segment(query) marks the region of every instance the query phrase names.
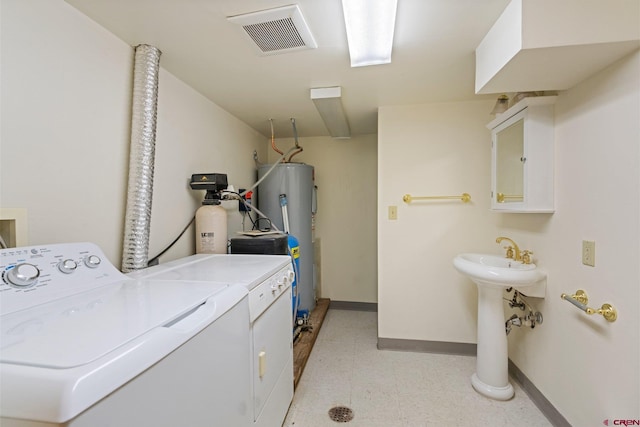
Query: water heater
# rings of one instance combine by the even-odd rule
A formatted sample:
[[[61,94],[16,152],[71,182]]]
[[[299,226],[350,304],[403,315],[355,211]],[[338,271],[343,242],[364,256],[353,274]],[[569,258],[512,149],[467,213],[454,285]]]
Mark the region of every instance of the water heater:
[[[314,250],[312,238],[312,216],[315,212],[315,199],[314,170],[313,166],[301,163],[281,163],[274,168],[258,186],[258,209],[271,219],[278,229],[284,230],[280,199],[280,195],[286,195],[290,234],[298,240],[300,250],[299,254],[300,270],[297,286],[299,297],[299,310],[313,311],[316,304],[316,289],[314,277]],[[259,167],[258,176],[260,180],[271,168],[273,164],[266,164]]]

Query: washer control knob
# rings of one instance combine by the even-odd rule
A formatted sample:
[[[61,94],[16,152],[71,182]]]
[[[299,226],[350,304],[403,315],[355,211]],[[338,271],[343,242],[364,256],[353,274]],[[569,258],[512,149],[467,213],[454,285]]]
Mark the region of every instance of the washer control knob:
[[[295,278],[295,274],[294,271],[290,270],[288,270],[287,275],[288,273],[288,277],[291,282],[293,282]]]
[[[36,266],[26,263],[16,265],[12,270],[8,270],[6,277],[8,282],[12,285],[19,287],[27,287],[31,286],[35,284],[40,274],[39,270]]]
[[[281,289],[284,285],[284,284],[283,280],[278,280],[277,283],[278,289]]]
[[[101,260],[98,256],[94,255],[90,255],[84,258],[84,263],[87,267],[92,268],[96,268],[100,265],[101,261]]]
[[[73,273],[76,269],[77,268],[77,264],[74,260],[70,259],[65,259],[58,264],[58,268],[62,273],[69,274]]]
[[[272,292],[273,293],[274,293],[278,290],[278,286],[277,282],[273,282],[270,287]]]

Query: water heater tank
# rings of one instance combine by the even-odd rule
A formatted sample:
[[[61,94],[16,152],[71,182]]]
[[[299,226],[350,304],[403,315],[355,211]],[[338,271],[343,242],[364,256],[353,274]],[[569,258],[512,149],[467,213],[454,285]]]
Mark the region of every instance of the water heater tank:
[[[314,170],[313,166],[301,163],[282,163],[277,165],[258,187],[258,209],[271,219],[278,229],[284,230],[280,197],[281,193],[286,195],[290,234],[298,239],[300,251],[300,272],[297,285],[299,296],[299,309],[311,311],[315,308],[316,300],[316,287],[314,279],[314,250],[312,238],[312,224],[313,204],[315,188],[314,183]],[[263,177],[273,165],[266,164],[259,167],[258,172],[259,180]]]

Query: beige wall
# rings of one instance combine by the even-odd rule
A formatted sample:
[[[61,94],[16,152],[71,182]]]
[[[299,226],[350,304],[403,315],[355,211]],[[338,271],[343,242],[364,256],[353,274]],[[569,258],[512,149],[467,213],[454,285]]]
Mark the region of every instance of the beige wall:
[[[636,419],[640,413],[640,345],[638,305],[640,301],[640,252],[638,240],[640,233],[640,53],[635,53],[560,95],[555,106],[555,174],[556,212],[552,214],[506,214],[489,212],[490,164],[490,133],[485,127],[492,104],[480,102],[380,108],[379,120],[378,268],[379,274],[379,337],[390,338],[475,343],[476,296],[473,283],[454,271],[450,262],[457,252],[469,251],[502,253],[494,238],[499,235],[511,236],[522,248],[533,250],[536,263],[548,272],[546,299],[529,298],[529,302],[544,314],[544,323],[534,328],[515,328],[509,337],[509,357],[573,426],[596,425],[607,419]],[[559,298],[562,292],[570,293],[583,288],[590,296],[590,305],[597,307],[607,301],[619,309],[619,321],[609,324],[600,316],[589,316]],[[467,190],[475,201],[469,207],[460,203],[423,203],[407,206],[399,200],[404,193],[419,195],[455,194]],[[596,240],[596,267],[581,264],[581,240]],[[388,205],[398,205],[398,221],[391,221],[386,218]],[[507,316],[515,312],[507,307]]]
[[[568,420],[573,426],[596,425],[607,419],[637,419],[640,413],[640,317],[637,310],[640,299],[640,251],[638,241],[640,233],[640,54],[637,52],[560,95],[555,106],[556,165],[555,170],[556,212],[546,220],[533,215],[498,215],[497,224],[502,232],[535,252],[539,264],[548,270],[547,299],[536,304],[544,316],[544,324],[532,331],[524,329],[513,331],[509,338],[509,356]],[[616,323],[608,323],[600,315],[588,316],[559,298],[561,293],[573,293],[578,289],[586,290],[590,305],[598,309],[605,302],[612,303],[620,313]],[[581,240],[596,241],[595,268],[581,264]]]
[[[484,125],[490,120],[491,101],[460,102],[398,107],[382,107],[379,112],[378,165],[378,329],[380,338],[408,339],[473,343],[476,338],[476,290],[474,285],[453,269],[452,261],[455,254],[464,251],[485,252],[494,251],[495,228],[489,208],[490,168],[490,137]],[[420,196],[457,195],[468,192],[473,200],[468,205],[456,200],[417,202],[408,205],[401,200],[404,194]],[[398,220],[388,220],[388,206],[397,206]]]
[[[305,151],[295,156],[292,160],[313,165],[315,172],[315,183],[318,188],[318,212],[316,218],[315,236],[320,248],[319,258],[320,272],[319,276],[318,297],[329,298],[334,301],[377,302],[376,250],[377,244],[376,232],[377,144],[376,135],[364,135],[345,140],[333,139],[329,137],[300,138],[299,142]],[[293,146],[293,139],[277,139],[277,147],[284,151]],[[269,153],[269,161],[274,162],[280,156],[270,148]]]
[[[120,265],[128,167],[131,90],[133,49],[61,0],[2,0],[2,109],[0,157],[0,207],[5,208],[27,208],[28,244],[85,241],[96,242],[105,252],[112,263]],[[255,179],[253,151],[266,155],[266,139],[165,71],[160,71],[155,175],[150,240],[150,256],[154,256],[173,240],[190,220],[204,196],[190,189],[188,183],[192,173],[222,172],[228,174],[229,182],[238,187],[250,185]],[[189,231],[163,259],[167,260],[193,254],[193,231]]]

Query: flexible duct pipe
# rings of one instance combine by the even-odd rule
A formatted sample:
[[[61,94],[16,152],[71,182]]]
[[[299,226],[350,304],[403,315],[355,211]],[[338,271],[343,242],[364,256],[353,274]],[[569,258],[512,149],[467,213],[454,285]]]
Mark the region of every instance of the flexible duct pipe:
[[[148,257],[151,211],[153,184],[157,103],[160,50],[152,46],[146,45],[135,46],[131,130],[131,136],[127,198],[123,244],[122,269],[125,273],[147,267]]]

